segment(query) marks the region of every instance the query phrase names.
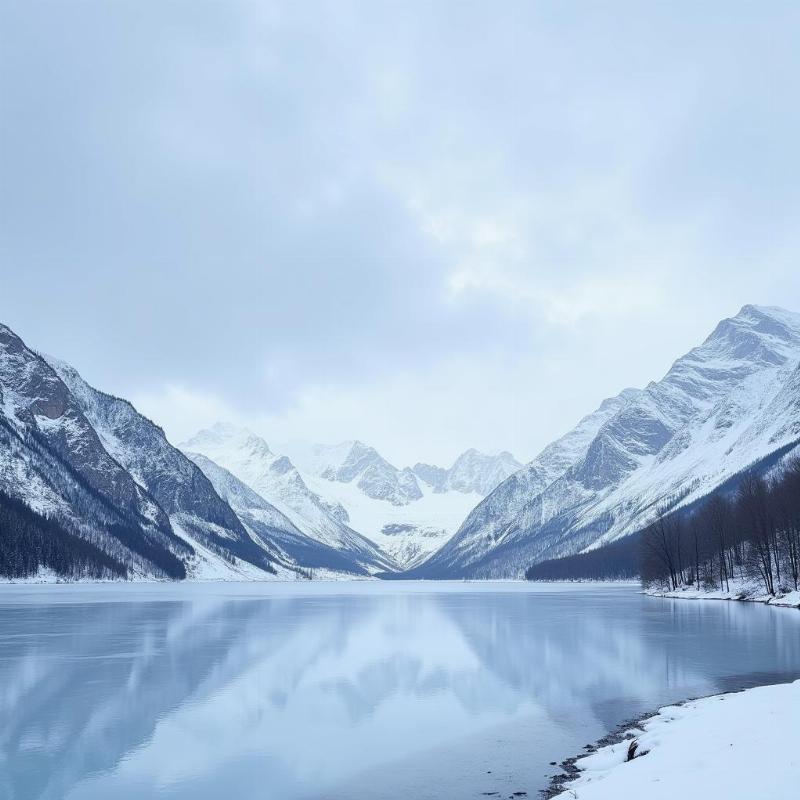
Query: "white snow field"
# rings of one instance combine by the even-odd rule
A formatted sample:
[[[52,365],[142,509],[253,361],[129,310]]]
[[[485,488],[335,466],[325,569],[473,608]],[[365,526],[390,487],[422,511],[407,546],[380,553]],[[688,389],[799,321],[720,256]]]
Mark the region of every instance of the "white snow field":
[[[470,512],[482,500],[482,495],[475,492],[466,493],[458,491],[437,492],[423,483],[420,487],[420,497],[406,505],[393,505],[383,500],[369,497],[353,482],[338,482],[305,473],[304,478],[310,489],[330,502],[343,506],[347,511],[351,526],[376,544],[400,566],[407,569],[417,565],[446,542]]]
[[[679,797],[736,800],[795,800],[800,794],[800,751],[797,746],[800,721],[800,680],[793,683],[753,688],[739,693],[718,695],[662,709],[631,732],[637,744],[636,757],[626,762],[631,739],[605,747],[577,761],[581,774],[557,800],[674,800]]]

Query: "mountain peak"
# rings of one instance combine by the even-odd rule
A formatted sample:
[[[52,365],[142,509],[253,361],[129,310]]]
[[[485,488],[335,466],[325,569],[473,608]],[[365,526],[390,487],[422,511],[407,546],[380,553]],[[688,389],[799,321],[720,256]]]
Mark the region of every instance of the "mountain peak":
[[[734,319],[739,319],[756,320],[766,318],[775,320],[789,327],[800,329],[800,313],[795,312],[776,306],[767,306],[751,304],[745,304],[735,316]]]
[[[212,445],[235,444],[255,454],[271,457],[272,453],[266,441],[252,430],[225,422],[218,422],[208,428],[202,429],[188,440],[180,445],[181,449],[193,451],[197,450],[202,452],[202,447]]]
[[[355,483],[361,491],[369,497],[388,501],[393,505],[405,505],[422,497],[422,493],[413,475],[403,473],[381,456],[376,449],[358,440],[352,440],[333,446],[316,446],[315,470],[319,476],[331,482],[346,483]]]
[[[375,448],[359,440],[352,440],[342,444],[349,447],[348,459],[360,459],[364,458],[373,459],[378,459],[385,461]]]
[[[800,315],[777,307],[745,305],[735,316],[721,320],[702,345],[694,349],[677,361],[676,365],[690,362],[721,365],[726,362],[729,370],[737,367],[730,362],[737,362],[741,365],[766,363],[771,364],[781,364],[794,355],[800,343]]]
[[[795,338],[800,336],[800,314],[775,306],[764,306],[748,304],[743,306],[735,316],[722,320],[715,331],[723,327],[732,325],[749,330],[757,334],[767,336],[775,336],[779,338]]]

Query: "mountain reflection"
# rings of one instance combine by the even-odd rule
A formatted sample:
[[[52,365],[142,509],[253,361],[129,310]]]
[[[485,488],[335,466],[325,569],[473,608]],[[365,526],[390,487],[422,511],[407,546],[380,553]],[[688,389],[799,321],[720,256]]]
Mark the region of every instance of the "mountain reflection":
[[[142,589],[119,598],[111,589],[69,602],[50,602],[55,590],[30,591],[20,600],[9,589],[0,596],[0,798],[37,798],[232,797],[335,797],[377,770],[457,746],[481,748],[510,722],[528,737],[519,741],[535,761],[537,735],[544,741],[558,728],[581,744],[630,715],[682,697],[800,674],[800,630],[797,613],[726,603],[669,602],[643,598],[629,590],[563,591],[487,591],[466,584],[461,590],[405,592],[401,586],[368,587],[340,594],[335,587],[303,591],[294,587],[271,589],[265,595],[216,588],[214,597],[197,590],[150,594]]]

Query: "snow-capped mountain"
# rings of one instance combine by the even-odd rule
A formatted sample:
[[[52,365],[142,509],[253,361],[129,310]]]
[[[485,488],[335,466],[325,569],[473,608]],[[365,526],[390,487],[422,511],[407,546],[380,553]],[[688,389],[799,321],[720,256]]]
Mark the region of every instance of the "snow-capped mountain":
[[[350,441],[335,446],[315,445],[312,450],[312,473],[327,480],[343,483],[354,483],[368,497],[378,500],[383,500],[397,506],[407,505],[423,496],[413,472],[407,468],[399,470],[387,461],[373,448],[359,441]]]
[[[371,446],[358,441],[349,441],[336,445],[305,445],[297,441],[286,445],[306,484],[317,494],[345,508],[352,527],[378,545],[400,568],[407,569],[418,564],[443,545],[455,531],[468,513],[489,491],[521,465],[505,452],[492,457],[470,449],[460,456],[450,469],[421,465],[411,468],[396,468]]]
[[[676,361],[665,377],[641,390],[627,389],[582,420],[575,429],[546,448],[534,461],[505,481],[473,510],[454,537],[417,571],[426,576],[518,576],[531,563],[576,552],[630,534],[647,524],[660,504],[676,507],[704,495],[749,465],[800,440],[800,315],[777,308],[746,306],[734,317],[721,322],[703,344]]]
[[[270,555],[273,561],[290,569],[300,567],[307,571],[326,570],[341,573],[366,574],[366,570],[356,567],[348,554],[342,554],[335,548],[317,541],[301,532],[288,517],[228,471],[203,455],[189,452],[187,454],[209,479],[218,493],[234,510],[254,539],[260,542]]]
[[[274,454],[263,439],[250,431],[230,425],[219,423],[211,428],[203,430],[180,446],[186,452],[202,454],[228,471],[284,515],[305,535],[349,558],[354,569],[372,573],[395,569],[395,564],[371,541],[349,527],[347,511],[338,503],[328,501],[310,489],[288,456]]]
[[[152,497],[133,480],[106,451],[74,397],[49,365],[8,328],[0,324],[0,487],[8,496],[22,501],[35,512],[60,521],[67,531],[82,539],[88,539],[90,532],[96,540],[93,544],[103,553],[115,553],[114,557],[135,573],[175,574],[180,576],[184,569],[180,556],[189,554],[190,550],[172,534],[167,516]],[[120,528],[123,524],[134,534],[120,541]],[[148,547],[136,547],[141,542],[146,542]]]
[[[60,563],[80,574],[88,564],[117,576],[198,577],[266,577],[273,569],[263,548],[256,545],[230,507],[216,493],[204,474],[166,441],[161,430],[136,412],[129,403],[94,390],[69,366],[34,352],[8,328],[0,325],[0,488],[11,501],[21,500],[27,509],[28,546],[32,548],[49,524],[47,536],[59,539]],[[44,553],[49,544],[35,545]],[[30,513],[46,515],[45,522]]]
[[[217,493],[205,474],[178,449],[170,445],[161,429],[136,411],[129,402],[101,392],[88,385],[71,366],[50,356],[43,356],[70,390],[84,414],[98,435],[106,451],[133,477],[137,484],[147,490],[168,514],[174,530],[197,547],[209,547],[213,550],[223,549],[256,566],[268,567],[270,562],[264,547],[254,542],[233,510]]]
[[[412,472],[437,492],[457,491],[467,493],[473,492],[485,496],[498,486],[501,482],[520,469],[523,465],[515,459],[511,453],[504,451],[497,454],[484,454],[475,449],[469,449],[460,455],[449,469],[445,469],[424,463],[416,463]]]

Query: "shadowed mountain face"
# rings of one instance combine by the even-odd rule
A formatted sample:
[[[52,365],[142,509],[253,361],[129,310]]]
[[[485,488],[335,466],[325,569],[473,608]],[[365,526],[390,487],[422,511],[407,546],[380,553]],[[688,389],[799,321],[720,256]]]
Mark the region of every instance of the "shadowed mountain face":
[[[98,800],[112,797],[124,800],[166,794],[176,800],[218,798],[224,791],[240,798],[403,798],[480,797],[482,792],[538,791],[549,773],[548,763],[572,753],[627,718],[684,697],[793,677],[800,673],[798,617],[750,604],[693,604],[644,598],[631,588],[556,591],[527,586],[447,586],[398,591],[397,584],[365,583],[336,588],[304,583],[298,585],[205,587],[8,587],[0,599],[0,797],[12,800]]]
[[[168,516],[151,494],[143,487],[108,453],[75,396],[45,360],[29,348],[8,328],[0,325],[0,488],[10,496],[22,501],[36,512],[58,520],[69,531],[88,540],[136,573],[181,577],[183,569],[180,559],[190,557],[193,549],[174,534]]]
[[[266,550],[253,540],[227,502],[217,494],[211,482],[201,470],[178,449],[169,444],[161,428],[137,412],[129,402],[103,393],[88,385],[72,367],[51,357],[47,357],[48,362],[68,387],[110,454],[137,482],[151,494],[181,529],[193,538],[239,557],[257,566],[269,567],[269,559]]]
[[[691,503],[743,469],[800,438],[797,389],[800,384],[800,315],[774,308],[745,306],[736,317],[722,321],[704,343],[678,360],[663,379],[640,390],[626,390],[580,422],[575,429],[546,448],[534,461],[505,481],[472,511],[453,538],[413,574],[425,577],[491,576],[520,576],[531,563],[578,552],[594,544],[608,542],[639,530],[649,522],[659,504]]]
[[[75,479],[83,481],[88,489],[100,495],[121,513],[144,520],[150,520],[155,528],[167,531],[169,526],[167,515],[106,450],[77,400],[63,381],[44,359],[24,345],[21,339],[4,326],[0,326],[0,391],[2,419],[9,431],[15,434],[22,445],[29,445],[29,464],[38,461],[61,462],[75,473]],[[12,453],[7,453],[2,461],[4,487],[12,494],[19,492],[35,508],[57,512],[67,506],[67,501],[54,486],[45,488],[49,481],[43,474],[34,486],[15,486],[13,476],[17,469]]]

